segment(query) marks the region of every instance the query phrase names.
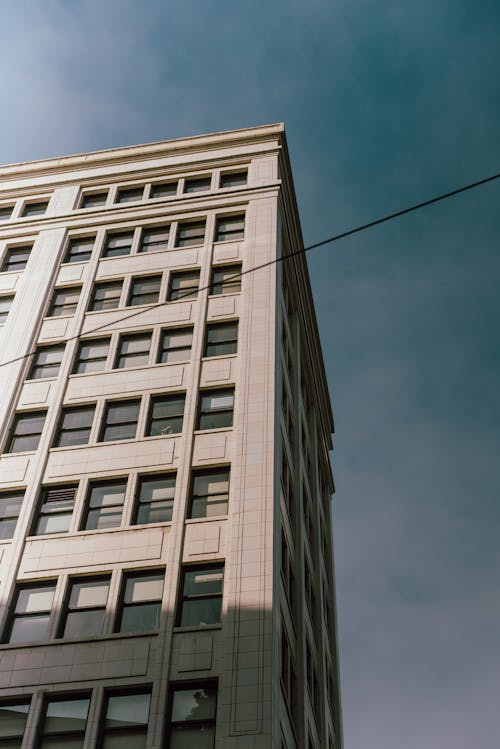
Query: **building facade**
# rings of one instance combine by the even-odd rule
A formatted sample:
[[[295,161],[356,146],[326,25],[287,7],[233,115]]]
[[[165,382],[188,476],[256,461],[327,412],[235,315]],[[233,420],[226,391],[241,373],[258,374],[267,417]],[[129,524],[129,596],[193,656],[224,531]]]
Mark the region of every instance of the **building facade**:
[[[338,749],[342,746],[330,510],[333,487],[329,461],[333,423],[302,241],[283,126],[274,125],[6,166],[0,174],[0,747],[230,749]]]

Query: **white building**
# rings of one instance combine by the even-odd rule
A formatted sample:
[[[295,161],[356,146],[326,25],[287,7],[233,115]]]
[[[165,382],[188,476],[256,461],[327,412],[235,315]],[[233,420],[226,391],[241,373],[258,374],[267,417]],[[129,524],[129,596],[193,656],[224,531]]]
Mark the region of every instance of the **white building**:
[[[275,262],[303,247],[283,126],[274,125],[1,167],[0,171],[0,747],[227,749],[338,749],[342,746],[329,501],[333,488],[328,456],[333,423],[304,254]]]

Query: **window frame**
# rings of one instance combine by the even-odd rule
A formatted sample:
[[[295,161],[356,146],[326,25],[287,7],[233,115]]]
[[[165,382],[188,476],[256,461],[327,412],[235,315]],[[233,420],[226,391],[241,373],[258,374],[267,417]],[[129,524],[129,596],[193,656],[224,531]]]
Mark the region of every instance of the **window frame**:
[[[131,570],[124,571],[122,577],[118,602],[116,612],[114,632],[121,633],[154,632],[159,630],[165,586],[165,568],[151,568],[153,569]],[[157,598],[147,598],[136,601],[126,601],[127,591],[129,581],[145,579],[152,577],[162,581],[161,590],[161,595]],[[156,626],[137,629],[128,629],[123,627],[125,612],[135,609],[143,608],[145,607],[150,608],[155,607],[157,622]]]
[[[97,443],[102,443],[115,442],[125,440],[133,440],[137,438],[137,433],[141,407],[141,397],[118,400],[109,400],[105,402],[104,409],[102,415]],[[133,406],[137,406],[135,422],[133,419],[117,422],[113,421],[109,422],[109,415],[113,408],[119,409],[125,407]],[[118,437],[111,439],[106,439],[106,433],[108,429],[112,431],[117,426],[126,426],[135,424],[135,427],[133,436],[122,437]]]
[[[0,323],[0,327],[3,326],[6,322],[12,306],[12,304],[15,298],[15,294],[0,294]],[[4,311],[1,307],[3,301],[7,303],[6,309]]]
[[[161,329],[160,334],[158,349],[156,360],[157,364],[172,364],[189,362],[191,358],[194,330],[193,325],[182,327],[169,327]],[[175,336],[181,337],[191,334],[191,340],[189,345],[175,345]],[[165,344],[165,339],[169,336],[174,338],[174,345],[170,342],[168,348]],[[176,352],[183,352],[186,351],[186,358],[174,358],[178,355]],[[168,359],[168,354],[173,354],[173,358],[170,362]],[[163,359],[166,354],[167,358]]]
[[[79,209],[97,208],[101,208],[105,206],[107,202],[109,194],[109,188],[101,191],[97,190],[95,191],[83,192],[80,199],[79,205]],[[92,202],[92,198],[98,197],[96,196],[105,198],[103,200],[96,203]]]
[[[11,219],[14,211],[15,205],[16,204],[3,204],[5,205],[0,205],[0,222],[7,221]],[[7,216],[7,210],[8,212],[10,208],[10,211]]]
[[[56,590],[57,580],[53,578],[48,580],[17,583],[14,589],[4,630],[2,641],[3,643],[16,644],[31,642],[39,642],[45,640],[49,632],[49,628]],[[45,617],[45,629],[42,637],[34,640],[11,640],[16,621],[22,620],[33,620],[37,617]],[[17,612],[17,608],[21,593],[25,591],[32,591],[45,589],[49,592],[52,591],[52,596],[49,608],[41,608],[29,611],[23,611]]]
[[[2,735],[2,739],[11,742],[17,741],[16,746],[21,747],[22,744],[31,707],[32,699],[32,695],[27,696],[23,695],[18,697],[15,696],[3,698],[0,702],[0,724],[3,709],[11,707],[27,707],[26,711],[21,713],[25,716],[21,733],[13,733]]]
[[[76,447],[90,444],[89,443],[95,417],[96,403],[73,406],[62,406],[52,448],[58,448]],[[88,411],[91,415],[90,424],[82,427],[64,427],[64,422],[65,418],[79,412],[83,412]],[[85,429],[87,433],[87,437],[86,441],[73,443],[61,444],[62,439],[62,435],[73,434],[77,432],[84,432]]]
[[[81,296],[82,286],[79,285],[55,288],[47,312],[46,317],[69,317],[75,315]],[[57,301],[58,297],[65,294],[74,295],[78,292],[78,296],[76,300],[68,303],[66,300],[61,303]]]
[[[221,243],[219,242],[239,241],[243,241],[245,237],[245,213],[236,213],[238,214],[220,215],[216,217],[215,228],[215,235],[214,242]],[[230,225],[234,224],[238,224],[242,224],[242,228],[235,228]],[[222,227],[227,224],[226,228]]]
[[[5,541],[10,540],[14,537],[20,512],[21,511],[25,495],[25,489],[7,489],[0,492],[0,541]],[[2,508],[5,502],[6,508]]]
[[[167,301],[171,302],[187,300],[193,300],[198,298],[200,278],[200,269],[195,269],[190,271],[171,271],[170,273],[167,297]],[[179,286],[174,289],[174,283],[181,281],[185,278],[196,280],[196,287],[189,285],[185,287]]]
[[[111,580],[111,573],[99,575],[92,575],[70,576],[67,582],[66,590],[58,624],[56,639],[65,639],[91,636],[96,637],[104,634],[106,614],[110,594]],[[71,598],[76,586],[85,586],[85,583],[101,585],[107,584],[106,597],[105,604],[79,605],[77,604],[71,605]],[[85,616],[85,612],[102,612],[100,624],[97,631],[89,631],[91,628],[88,624],[84,624],[81,632],[65,634],[69,616],[81,613],[83,619]]]
[[[211,296],[217,296],[241,293],[242,263],[235,264],[214,266],[211,271],[209,294]],[[218,274],[230,273],[228,278],[222,277],[219,281]]]
[[[156,226],[143,226],[141,230],[140,242],[137,251],[138,254],[149,254],[162,251],[167,251],[169,247],[169,241],[171,225],[167,224],[168,225]],[[160,240],[153,238],[161,234],[166,234],[166,239]]]
[[[122,278],[112,280],[97,282],[93,285],[88,307],[87,312],[101,312],[119,308],[123,293],[124,279]],[[102,289],[114,289],[120,292],[108,298],[104,296],[101,300],[96,298],[96,293]],[[112,306],[108,305],[111,301]]]
[[[66,346],[66,342],[43,346],[37,346],[37,347],[32,357],[30,367],[27,378],[27,381],[32,381],[48,379],[54,379],[58,377],[60,368],[64,357]],[[59,361],[39,363],[38,359],[42,354],[59,353],[61,354]],[[56,368],[55,373],[44,374],[45,371],[49,371]],[[37,371],[42,372],[41,376],[36,376]]]
[[[238,351],[239,320],[238,320],[209,323],[206,324],[203,354],[204,358],[211,358],[219,356],[229,356],[236,355]],[[220,341],[209,341],[209,335],[217,330],[221,331],[231,328],[235,328],[235,337],[229,337]],[[228,346],[230,349],[234,344],[234,350],[230,350],[216,353],[209,353],[210,347],[221,347]]]
[[[232,428],[234,424],[235,388],[233,387],[216,388],[199,391],[198,413],[197,415],[196,430],[202,431],[227,428]],[[204,409],[203,402],[208,397],[227,396],[232,395],[232,407],[224,407]],[[212,417],[217,417],[225,413],[231,413],[231,416],[227,418],[228,422],[217,426],[208,426],[202,425]]]
[[[29,535],[38,537],[39,536],[68,533],[71,527],[71,521],[73,516],[78,488],[78,483],[73,484],[58,484],[42,486],[37,504],[36,514],[33,519]],[[44,519],[67,517],[68,517],[67,529],[63,530],[58,530],[40,531],[39,527]],[[62,509],[55,508],[49,510],[51,504],[56,505],[62,505]],[[65,509],[65,507],[69,502],[71,509]],[[70,496],[71,491],[73,496]]]
[[[175,249],[183,249],[191,247],[200,247],[204,245],[206,236],[206,218],[199,220],[194,220],[178,221],[175,238]]]
[[[224,517],[228,515],[230,487],[230,466],[218,466],[210,468],[197,468],[192,471],[191,475],[189,492],[188,513],[187,517],[190,519],[211,519],[215,517]],[[219,476],[225,476],[226,478],[214,484],[226,482],[227,486],[226,491],[207,491],[207,493],[199,493],[196,489],[196,485],[199,480],[207,479],[207,487],[210,487],[210,478],[214,479]],[[204,513],[194,512],[195,502],[199,501],[202,505],[202,500],[205,500]],[[225,503],[225,511],[212,514],[210,511],[211,506],[221,505]]]
[[[85,498],[84,508],[79,529],[81,531],[94,531],[103,529],[116,528],[121,527],[123,516],[124,505],[128,486],[128,477],[122,478],[118,477],[109,479],[89,481]],[[123,485],[123,488],[120,502],[110,503],[102,503],[92,506],[92,494],[95,488],[98,490],[107,487],[119,487]],[[102,525],[98,525],[102,516],[106,520],[109,516],[102,512],[102,508],[120,508],[119,513],[116,509],[112,517],[118,517],[118,522],[110,525],[106,522]],[[93,510],[100,510],[94,514],[98,519],[97,524],[92,524],[89,528],[89,519]],[[117,490],[113,495],[120,496]]]
[[[105,259],[128,256],[132,253],[132,249],[135,235],[135,229],[127,228],[129,229],[123,228],[125,229],[109,231],[106,234],[101,254],[101,259]],[[110,245],[114,240],[118,240],[119,244],[115,246]]]
[[[31,217],[36,217],[45,215],[50,201],[50,197],[49,199],[41,199],[30,201],[25,202],[22,208],[21,214],[20,218]]]
[[[167,738],[167,745],[170,746],[173,734],[178,729],[197,729],[201,732],[209,729],[213,737],[212,747],[215,747],[217,727],[218,689],[218,684],[217,680],[205,680],[203,681],[173,682],[169,687],[168,703]],[[183,692],[196,692],[201,690],[214,692],[214,709],[213,716],[204,718],[188,720],[173,720],[175,700],[176,693]],[[190,744],[186,743],[185,749],[189,749]],[[189,743],[189,735],[187,739]]]
[[[151,395],[149,404],[146,424],[145,437],[155,437],[174,436],[182,433],[184,426],[184,419],[186,396],[184,391],[179,393],[157,394]],[[174,403],[177,401],[182,403],[182,413],[174,413],[173,415],[161,416],[154,416],[155,406],[167,403]],[[154,425],[159,422],[167,422],[159,434],[152,434]],[[172,428],[176,431],[171,431],[170,422],[176,420],[180,420],[180,429],[176,425]],[[167,429],[170,431],[163,431]]]
[[[174,502],[175,504],[176,481],[177,475],[175,471],[173,472],[165,472],[154,474],[143,474],[138,476],[137,479],[134,497],[133,511],[131,521],[131,526],[148,525],[154,523],[167,523],[172,521]],[[173,484],[172,486],[165,486],[166,493],[171,492],[172,496],[158,499],[153,499],[153,492],[151,493],[152,499],[147,499],[142,496],[144,486],[148,483],[167,481],[171,480]],[[141,507],[148,507],[149,517],[152,510],[158,511],[155,505],[165,504],[165,511],[166,517],[159,520],[140,520]]]
[[[208,192],[211,190],[212,182],[212,174],[207,175],[198,175],[185,178],[183,190],[183,194],[194,194],[202,192]]]
[[[176,627],[203,628],[211,628],[220,626],[222,622],[222,609],[224,590],[225,562],[214,562],[207,564],[191,564],[183,565],[181,571],[181,579],[179,587],[175,625]],[[194,622],[185,622],[185,605],[195,601],[219,601],[217,615],[217,619],[214,621],[193,623]],[[210,572],[217,573],[221,573],[220,591],[211,592],[191,593],[186,593],[187,580],[187,576],[191,574],[200,574],[202,577]],[[201,616],[195,616],[197,620]],[[206,583],[205,579],[201,584]]]
[[[111,336],[107,337],[99,338],[82,338],[78,345],[72,369],[70,374],[86,374],[97,373],[105,370],[110,352]],[[86,347],[98,344],[100,342],[107,342],[107,347],[105,356],[89,357],[82,359],[82,350]],[[91,369],[88,371],[79,371],[78,369],[82,364],[86,365],[92,362],[103,362],[103,366],[102,369]]]
[[[152,337],[153,331],[149,331],[120,334],[116,350],[113,369],[129,369],[135,367],[147,367],[149,363],[152,346]],[[147,348],[138,351],[126,352],[122,352],[123,345],[140,341],[143,340]],[[140,361],[138,364],[133,362],[141,357],[145,357],[145,361]],[[133,363],[128,363],[129,358]]]
[[[96,244],[96,234],[78,237],[74,236],[69,237],[64,258],[61,264],[69,264],[74,263],[87,262],[90,260]],[[73,252],[73,248],[89,246],[91,248],[84,251],[79,251]],[[86,257],[80,257],[80,255],[86,255]]]
[[[4,452],[13,454],[25,452],[35,452],[38,448],[45,424],[45,420],[47,415],[47,409],[38,409],[31,411],[19,411],[15,413],[9,430]],[[43,416],[43,420],[41,426],[40,431],[35,431],[24,434],[17,434],[16,431],[23,417],[30,418],[30,417],[39,419]],[[35,446],[28,449],[17,450],[13,450],[14,440],[24,436],[26,438],[31,436],[35,438],[36,442]]]
[[[45,740],[52,740],[60,738],[73,739],[81,739],[81,746],[83,746],[88,726],[88,720],[90,709],[92,694],[91,690],[81,692],[57,693],[48,693],[44,695],[37,728],[35,745],[37,748],[42,747]],[[44,729],[44,723],[46,722],[49,705],[55,703],[78,702],[88,700],[87,713],[84,722],[84,729],[70,729],[50,730]]]
[[[117,188],[114,204],[116,205],[140,202],[144,201],[145,188],[145,184],[141,184],[139,185],[124,185]],[[141,193],[140,197],[127,197],[123,200],[123,196],[131,196],[138,195]]]
[[[248,185],[248,169],[240,169],[242,170],[228,171],[223,171],[220,173],[219,186],[220,189],[231,189],[237,187],[242,187]],[[225,184],[226,178],[237,177],[245,176],[243,181],[238,181],[234,184]]]
[[[174,180],[162,182],[155,182],[151,183],[149,199],[155,199],[168,197],[172,197],[176,196],[178,192],[179,180]],[[154,193],[158,190],[169,185],[174,185],[175,190],[167,190],[164,194],[160,195]]]
[[[136,276],[131,278],[129,288],[126,307],[128,307],[159,304],[163,277],[161,273],[159,274],[151,274]],[[143,291],[137,292],[134,288],[142,283],[153,283],[157,283],[157,291]],[[141,301],[145,296],[148,301]]]
[[[0,273],[9,272],[20,272],[26,268],[31,253],[33,248],[33,244],[29,244],[27,245],[22,245],[7,247],[0,268]],[[18,254],[25,256],[25,260],[17,261],[12,262],[13,258]]]
[[[151,713],[151,707],[152,685],[146,685],[133,688],[114,688],[105,689],[103,697],[100,715],[98,737],[96,746],[103,747],[106,745],[106,739],[110,736],[144,736],[146,746]],[[145,695],[149,695],[148,710],[148,716],[146,722],[142,723],[137,723],[135,727],[130,724],[126,726],[115,726],[110,728],[106,728],[106,721],[108,713],[110,701],[112,698],[121,696],[125,697],[130,696]]]

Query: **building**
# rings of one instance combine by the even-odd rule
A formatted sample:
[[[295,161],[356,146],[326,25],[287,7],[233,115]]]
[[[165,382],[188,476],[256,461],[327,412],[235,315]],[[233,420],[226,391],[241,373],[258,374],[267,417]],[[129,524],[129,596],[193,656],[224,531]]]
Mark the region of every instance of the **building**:
[[[328,455],[333,423],[304,254],[275,263],[303,246],[283,125],[274,125],[7,166],[0,169],[0,626],[0,747],[104,747],[194,749],[339,749],[342,745],[329,499],[333,489]]]

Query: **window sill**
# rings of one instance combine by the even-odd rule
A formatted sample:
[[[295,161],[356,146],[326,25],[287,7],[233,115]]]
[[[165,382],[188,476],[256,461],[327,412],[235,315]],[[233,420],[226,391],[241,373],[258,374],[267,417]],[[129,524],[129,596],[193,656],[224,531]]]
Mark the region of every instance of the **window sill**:
[[[214,630],[222,630],[222,623],[216,623],[218,624],[203,625],[177,626],[173,628],[173,634],[179,634],[193,632],[204,632]]]
[[[85,643],[102,642],[106,640],[125,639],[135,639],[139,637],[158,637],[159,631],[151,631],[147,632],[119,633],[107,633],[93,636],[68,638],[56,638],[18,643],[0,643],[0,652],[19,649],[38,647],[49,647],[61,645],[67,645],[71,646],[78,643]]]
[[[209,516],[198,518],[189,518],[185,519],[185,524],[187,525],[200,523],[225,521],[229,518],[227,514],[225,515],[217,516],[213,516],[209,517]]]

